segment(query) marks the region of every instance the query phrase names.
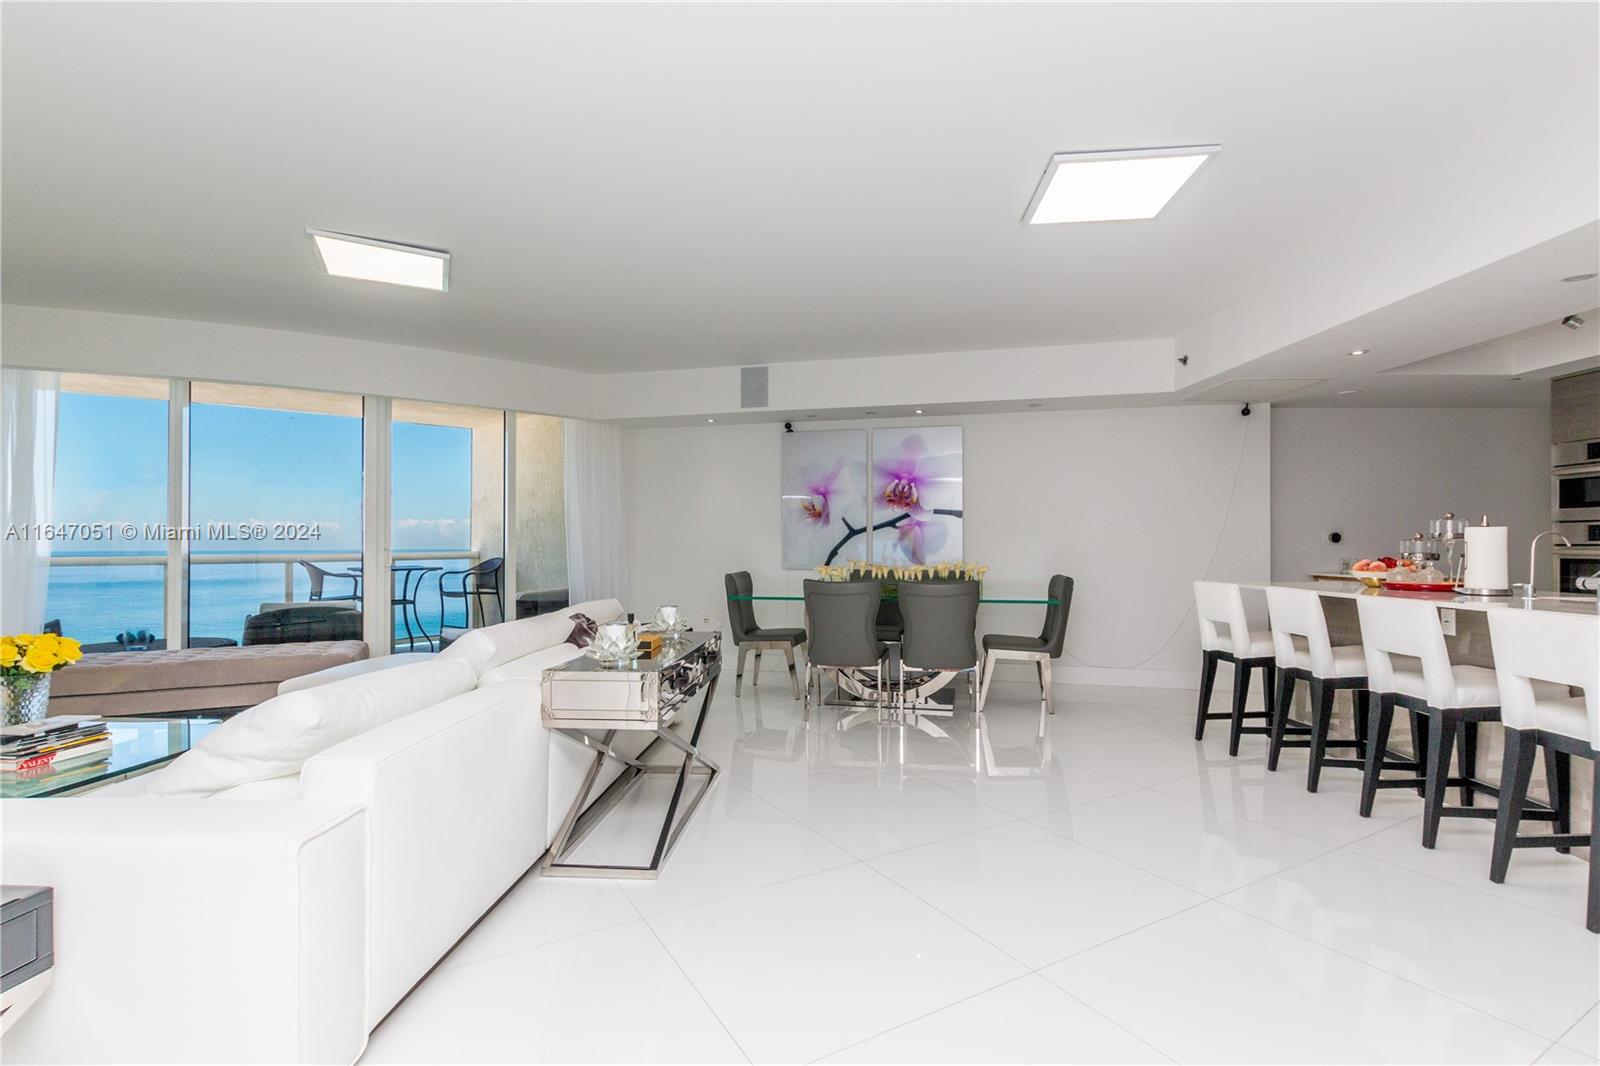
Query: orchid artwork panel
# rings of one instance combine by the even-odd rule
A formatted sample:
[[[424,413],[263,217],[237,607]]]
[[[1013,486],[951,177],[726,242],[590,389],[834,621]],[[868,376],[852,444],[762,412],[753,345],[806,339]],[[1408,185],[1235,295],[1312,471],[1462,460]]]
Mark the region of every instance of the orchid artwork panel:
[[[871,560],[890,565],[919,565],[963,561],[963,458],[962,429],[958,426],[941,427],[883,428],[872,431]]]
[[[847,547],[857,557],[864,557],[866,547],[862,540],[867,514],[868,433],[864,430],[787,432],[782,435],[780,492],[782,508],[783,566],[785,570],[806,570],[845,559]]]

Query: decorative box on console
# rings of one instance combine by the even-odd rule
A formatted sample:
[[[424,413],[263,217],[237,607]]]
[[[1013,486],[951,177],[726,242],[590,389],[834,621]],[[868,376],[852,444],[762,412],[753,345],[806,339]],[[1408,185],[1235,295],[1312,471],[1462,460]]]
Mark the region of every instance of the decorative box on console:
[[[662,644],[660,654],[610,666],[587,656],[545,672],[542,679],[542,719],[547,728],[580,730],[639,729],[653,730],[670,722],[684,703],[703,688],[720,663],[720,632],[690,633]]]

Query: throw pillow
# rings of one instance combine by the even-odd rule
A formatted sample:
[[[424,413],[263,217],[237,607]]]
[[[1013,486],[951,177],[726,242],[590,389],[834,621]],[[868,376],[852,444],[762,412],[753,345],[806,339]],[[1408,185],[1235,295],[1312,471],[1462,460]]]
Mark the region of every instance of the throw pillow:
[[[571,616],[574,624],[572,630],[565,642],[581,649],[587,647],[593,640],[597,632],[597,622],[585,614],[576,613]]]

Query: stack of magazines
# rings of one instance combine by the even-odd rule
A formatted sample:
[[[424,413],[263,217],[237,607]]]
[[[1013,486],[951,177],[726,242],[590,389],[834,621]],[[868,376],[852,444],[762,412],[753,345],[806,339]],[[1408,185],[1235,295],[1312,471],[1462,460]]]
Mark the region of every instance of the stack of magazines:
[[[36,772],[74,767],[109,758],[112,745],[110,732],[104,719],[88,716],[53,716],[39,722],[0,727],[0,773]]]

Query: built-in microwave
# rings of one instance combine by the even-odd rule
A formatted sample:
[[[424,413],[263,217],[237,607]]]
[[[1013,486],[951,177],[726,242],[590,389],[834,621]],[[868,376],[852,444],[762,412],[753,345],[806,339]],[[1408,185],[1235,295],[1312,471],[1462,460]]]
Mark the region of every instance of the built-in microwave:
[[[1565,547],[1558,544],[1553,550],[1557,589],[1562,594],[1594,594],[1593,588],[1579,586],[1579,580],[1600,576],[1600,545]]]
[[[1551,462],[1552,468],[1600,463],[1600,439],[1565,442],[1553,445]]]
[[[1559,523],[1577,523],[1600,522],[1600,462],[1552,468],[1552,518]]]

